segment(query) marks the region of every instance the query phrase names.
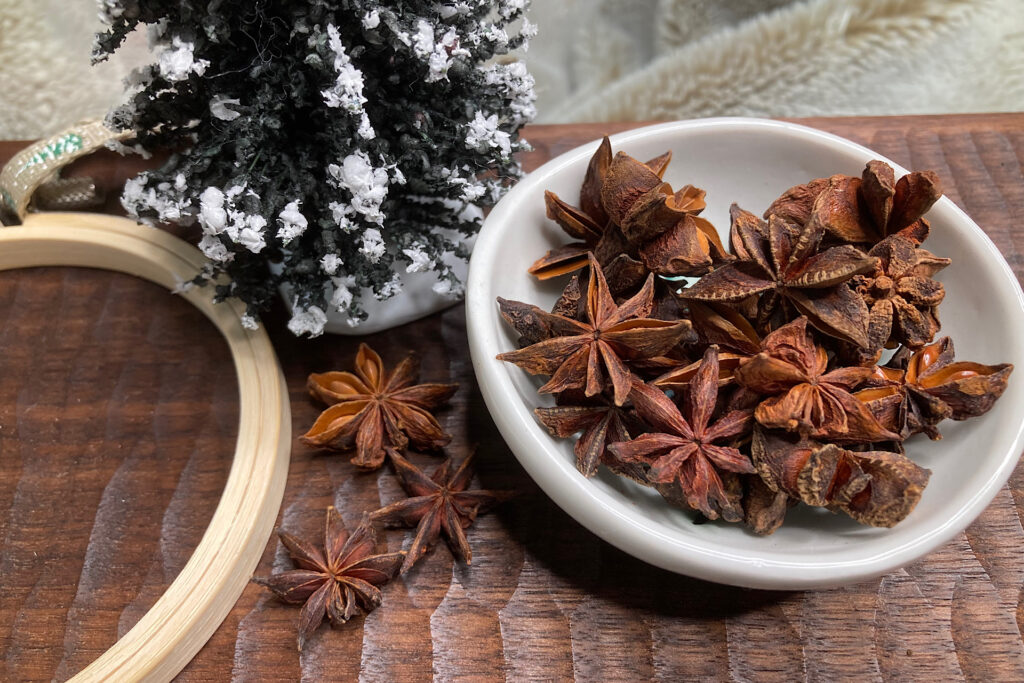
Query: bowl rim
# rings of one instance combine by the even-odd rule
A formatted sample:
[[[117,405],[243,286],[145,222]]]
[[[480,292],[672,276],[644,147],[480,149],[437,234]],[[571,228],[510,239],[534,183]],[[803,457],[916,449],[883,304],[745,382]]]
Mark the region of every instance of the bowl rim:
[[[952,539],[981,514],[1012,474],[1024,445],[1024,422],[1017,425],[1017,434],[988,478],[961,507],[939,524],[931,524],[922,534],[896,548],[855,559],[813,561],[754,558],[709,545],[705,539],[670,536],[643,522],[650,519],[600,499],[596,485],[579,475],[571,461],[548,457],[551,438],[536,420],[527,404],[519,400],[509,372],[494,356],[500,347],[500,316],[489,284],[490,266],[500,254],[502,232],[521,197],[557,173],[590,157],[600,141],[595,139],[551,159],[519,181],[492,210],[478,236],[468,274],[465,305],[470,352],[476,377],[488,411],[509,447],[532,478],[557,505],[594,534],[627,553],[663,569],[714,582],[753,588],[792,590],[832,587],[877,577],[919,559]],[[836,135],[795,123],[748,117],[719,117],[676,121],[640,127],[608,136],[616,148],[670,132],[710,130],[752,131],[788,136],[802,142],[885,160],[902,176],[908,170],[866,147]],[[1016,276],[988,235],[945,194],[932,208],[963,227],[976,238],[1013,294],[1019,316],[1024,320],[1024,295]]]

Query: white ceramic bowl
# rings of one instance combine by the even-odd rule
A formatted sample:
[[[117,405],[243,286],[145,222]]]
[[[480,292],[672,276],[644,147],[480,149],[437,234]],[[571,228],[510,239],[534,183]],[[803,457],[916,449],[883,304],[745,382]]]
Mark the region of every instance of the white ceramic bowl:
[[[530,475],[558,505],[591,531],[626,552],[662,568],[716,582],[768,589],[800,589],[835,586],[876,576],[911,563],[951,539],[979,515],[1011,474],[1022,448],[1024,384],[1024,297],[1013,273],[986,234],[948,198],[941,199],[928,214],[933,232],[925,246],[938,255],[951,257],[954,263],[939,275],[948,292],[941,308],[942,334],[953,337],[958,358],[986,363],[1012,362],[1019,368],[1002,398],[988,414],[967,422],[943,422],[943,440],[933,443],[921,434],[907,443],[908,455],[934,472],[921,501],[910,516],[893,529],[868,528],[842,516],[802,506],[791,510],[783,527],[770,537],[757,537],[738,524],[692,524],[692,516],[665,503],[656,492],[604,472],[589,481],[575,470],[570,440],[554,440],[531,412],[552,400],[535,392],[542,381],[495,359],[495,354],[514,349],[514,336],[501,320],[494,298],[498,296],[550,307],[564,283],[562,279],[542,283],[527,275],[526,268],[552,246],[570,241],[544,214],[543,191],[549,189],[574,203],[589,159],[598,140],[563,154],[527,176],[491,212],[480,234],[471,262],[466,301],[470,346],[476,375],[486,404],[505,440]],[[706,216],[727,236],[729,204],[734,201],[758,214],[781,192],[793,185],[840,172],[859,176],[866,162],[883,156],[841,138],[799,125],[765,120],[736,118],[685,121],[646,127],[612,136],[613,149],[644,160],[671,149],[674,156],[665,178],[676,187],[689,182],[707,190]],[[892,163],[899,176],[907,171]]]

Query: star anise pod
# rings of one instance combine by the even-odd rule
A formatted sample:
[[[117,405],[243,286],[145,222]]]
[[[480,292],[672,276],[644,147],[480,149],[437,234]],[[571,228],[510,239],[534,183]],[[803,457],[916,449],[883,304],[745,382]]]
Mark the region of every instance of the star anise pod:
[[[608,397],[601,395],[588,398],[578,390],[560,393],[557,406],[537,408],[534,413],[554,437],[569,438],[580,432],[581,434],[574,445],[577,469],[586,477],[593,477],[597,472],[600,464],[604,464],[616,473],[647,485],[642,467],[622,461],[607,447],[611,443],[631,440],[630,433],[639,433],[643,428],[632,411],[617,405]]]
[[[789,508],[796,504],[797,500],[781,489],[775,490],[769,487],[758,474],[744,476],[745,491],[742,502],[744,510],[744,521],[753,532],[759,535],[769,535],[775,532],[783,523]]]
[[[620,151],[613,159],[601,189],[602,204],[611,222],[620,229],[627,250],[651,272],[666,276],[695,275],[708,271],[713,264],[730,258],[720,240],[717,231],[711,223],[697,215],[705,208],[704,191],[689,185],[675,191],[646,165]]]
[[[738,251],[739,261],[725,265],[700,278],[695,284],[681,292],[680,297],[689,300],[738,304],[754,296],[758,297],[757,315],[759,327],[764,330],[771,327],[773,320],[790,320],[793,316],[789,309],[807,317],[815,328],[826,334],[865,347],[868,343],[868,311],[865,302],[845,284],[853,276],[874,271],[877,259],[848,244],[817,251],[824,231],[812,224],[801,227],[774,216],[765,224],[755,216],[733,205],[731,210],[734,250]]]
[[[906,437],[923,431],[933,440],[941,439],[937,424],[947,418],[961,421],[987,413],[1005,390],[1014,366],[1010,364],[987,365],[966,361],[954,362],[955,353],[952,339],[944,337],[933,343],[913,352],[902,349],[889,364],[893,367],[877,367],[869,381],[872,386],[857,392],[855,396],[865,404],[885,427]]]
[[[713,420],[718,394],[718,348],[710,347],[707,352],[685,395],[682,412],[659,388],[637,383],[631,397],[638,414],[655,430],[629,441],[612,444],[609,448],[623,461],[650,464],[648,478],[653,484],[676,484],[688,505],[710,519],[721,517],[728,521],[740,521],[743,511],[726,492],[720,472],[752,473],[754,469],[750,459],[730,444],[749,432],[752,421],[752,410],[731,411]]]
[[[806,183],[791,187],[770,204],[763,214],[763,218],[767,220],[770,216],[775,215],[787,222],[803,226],[809,221],[816,199],[823,191],[829,187],[830,178],[817,178]]]
[[[326,617],[335,625],[342,624],[360,612],[369,613],[381,604],[382,596],[379,587],[395,577],[404,558],[404,553],[373,554],[377,544],[376,532],[366,517],[350,536],[332,505],[327,510],[321,547],[279,530],[280,539],[298,569],[273,574],[266,578],[254,578],[253,581],[267,587],[286,603],[303,604],[299,620],[298,646],[299,650]]]
[[[761,339],[745,317],[734,309],[722,304],[706,304],[691,300],[687,305],[688,312],[698,338],[698,343],[705,346],[715,345],[729,350],[719,352],[719,386],[733,383],[735,370],[747,359],[761,350]],[[653,384],[664,389],[680,390],[687,385],[703,361],[690,362],[685,356],[678,360],[671,356],[656,359],[661,373],[652,380]]]
[[[311,395],[329,405],[300,440],[312,446],[357,450],[351,462],[361,468],[375,469],[383,463],[387,446],[403,448],[410,446],[420,449],[435,450],[447,444],[451,438],[428,410],[446,402],[458,388],[458,384],[415,384],[419,371],[418,359],[409,355],[390,373],[386,373],[380,356],[365,344],[361,344],[356,357],[356,374],[338,371],[309,375],[307,386]]]
[[[603,272],[594,257],[590,256],[590,279],[588,288],[585,320],[581,322],[532,307],[530,312],[550,327],[556,336],[515,351],[499,354],[498,359],[513,363],[531,374],[551,375],[551,379],[538,390],[542,393],[557,393],[571,389],[584,389],[587,396],[595,396],[603,391],[607,382],[611,384],[616,405],[622,405],[630,392],[631,374],[626,365],[627,360],[649,358],[663,354],[693,332],[689,321],[664,321],[647,318],[653,302],[653,275],[649,276],[642,290],[620,306],[616,304],[610,293]]]
[[[928,233],[928,224],[922,217],[942,195],[938,177],[931,171],[909,173],[896,181],[893,168],[884,162],[875,160],[866,165],[861,178],[843,175],[832,176],[827,187],[816,197],[808,222],[821,228],[837,239],[853,243],[875,243],[890,235],[900,233],[919,244]]]
[[[708,345],[716,345],[742,355],[752,355],[760,351],[761,337],[747,319],[730,305],[717,303],[708,303],[692,300],[685,303],[688,313],[700,343]]]
[[[803,436],[794,441],[791,435],[755,428],[752,444],[752,457],[763,482],[774,491],[781,491],[808,504],[843,511],[860,523],[880,527],[891,527],[904,519],[918,503],[931,473],[899,453],[884,451],[852,451],[833,444],[822,444]]]
[[[551,309],[552,313],[577,320],[582,320],[585,316],[585,308],[586,304],[585,287],[581,287],[581,273],[574,273],[566,284],[561,294]]]
[[[678,391],[686,387],[692,380],[702,366],[704,361],[702,360],[685,364],[680,364],[664,373],[650,382],[650,383],[663,389],[670,389],[674,391]],[[734,382],[735,370],[750,356],[722,351],[718,356],[718,383],[720,387]]]
[[[872,375],[873,369],[862,367],[844,367],[827,372],[828,358],[825,349],[815,344],[805,318],[801,317],[768,335],[763,342],[763,351],[742,364],[735,372],[736,381],[741,385],[766,397],[755,410],[755,419],[765,427],[779,428],[842,442],[876,442],[888,440],[899,440],[899,436],[886,430],[860,400],[850,393]]]
[[[500,314],[507,325],[520,335],[516,341],[518,348],[526,347],[557,335],[549,321],[549,314],[535,306],[521,302],[497,297]],[[555,315],[576,319],[575,312],[565,308],[559,310],[556,304]],[[573,280],[578,282],[578,278],[573,275]]]
[[[931,277],[949,264],[951,259],[935,256],[904,235],[896,234],[883,239],[870,250],[869,255],[878,258],[878,266],[874,272],[853,277],[853,287],[865,300],[869,308],[868,348],[862,351],[858,360],[873,363],[882,347],[893,348],[901,343],[916,349],[930,342],[941,327],[938,318],[938,305],[943,300],[945,292],[942,284]]]
[[[467,490],[473,474],[472,466],[476,453],[469,455],[455,471],[451,470],[451,458],[447,459],[428,476],[393,449],[387,450],[400,482],[409,497],[386,506],[370,514],[370,519],[390,527],[416,527],[416,534],[403,563],[401,573],[405,573],[432,548],[442,534],[445,538],[454,556],[471,565],[472,553],[465,533],[479,514],[515,495],[512,491]]]
[[[545,191],[545,202],[547,217],[552,220],[569,235],[579,241],[551,250],[531,266],[528,271],[539,279],[544,280],[585,268],[588,262],[588,252],[606,251],[598,248],[605,234],[609,219],[601,201],[601,190],[612,162],[612,147],[606,135],[590,160],[580,192],[579,207],[572,206],[550,191]],[[672,156],[670,151],[643,164],[660,180]]]

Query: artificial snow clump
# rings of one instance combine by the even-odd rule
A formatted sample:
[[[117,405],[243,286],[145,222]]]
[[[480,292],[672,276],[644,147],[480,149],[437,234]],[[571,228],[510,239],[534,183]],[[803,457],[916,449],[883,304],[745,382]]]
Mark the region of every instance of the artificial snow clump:
[[[493,114],[485,117],[482,112],[477,111],[473,120],[469,122],[465,142],[468,148],[483,152],[488,148],[498,149],[503,158],[509,156],[511,152],[511,143],[509,134],[500,129],[497,115]]]
[[[333,278],[332,283],[333,291],[330,303],[331,308],[340,312],[348,309],[353,299],[353,292],[348,288],[354,285],[353,280],[350,276],[349,278]]]
[[[424,249],[424,245],[419,244],[415,244],[401,251],[408,257],[410,262],[405,271],[411,273],[426,271],[432,268],[434,264],[434,260]]]
[[[334,275],[343,263],[341,259],[335,254],[325,254],[321,259],[320,263],[324,272],[329,275]]]
[[[231,121],[241,116],[241,113],[230,108],[228,105],[239,105],[241,101],[237,98],[229,98],[217,95],[213,97],[210,101],[209,107],[211,115],[215,118],[225,121]]]
[[[234,253],[229,251],[222,241],[213,235],[208,234],[203,236],[199,243],[199,248],[207,258],[216,263],[225,263],[231,261],[234,257]]]
[[[308,221],[299,210],[299,200],[293,200],[284,207],[278,215],[278,219],[280,226],[277,232],[277,236],[282,242],[286,244],[303,234],[308,225]]]
[[[296,336],[306,335],[310,337],[316,337],[323,334],[327,319],[326,313],[317,306],[311,306],[306,309],[301,308],[296,300],[294,307],[292,316],[287,325],[288,329]]]
[[[162,52],[159,59],[159,74],[169,81],[181,81],[186,79],[193,73],[202,76],[211,63],[204,59],[195,60],[193,43],[183,41],[179,36],[174,36],[171,46]]]
[[[371,263],[377,263],[385,253],[386,249],[381,233],[377,228],[368,228],[363,232],[362,239],[362,246],[360,250]]]
[[[362,24],[365,29],[371,30],[377,28],[380,23],[380,19],[379,10],[373,9],[362,16]]]
[[[335,56],[333,66],[337,74],[336,80],[330,89],[321,92],[328,107],[340,107],[355,113],[361,112],[366,99],[363,93],[363,73],[353,65],[343,45],[337,28],[329,23],[327,30],[329,38],[328,43]]]
[[[341,165],[329,165],[328,171],[338,187],[347,190],[351,196],[350,205],[354,211],[361,214],[368,220],[378,224],[382,224],[384,216],[380,209],[381,204],[387,196],[389,180],[386,169],[373,166],[365,152],[360,151],[346,156]]]

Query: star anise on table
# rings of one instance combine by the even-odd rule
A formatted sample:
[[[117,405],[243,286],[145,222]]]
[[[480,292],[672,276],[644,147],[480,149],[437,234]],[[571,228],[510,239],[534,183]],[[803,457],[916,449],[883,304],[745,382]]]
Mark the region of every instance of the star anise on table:
[[[874,272],[853,277],[852,286],[865,300],[869,308],[868,346],[860,355],[859,361],[873,363],[883,347],[894,348],[901,343],[916,349],[930,342],[939,330],[938,307],[945,295],[943,285],[931,278],[938,272],[950,264],[950,259],[935,256],[904,235],[894,234],[880,241],[868,253],[878,259],[878,266]]]
[[[298,646],[299,650],[327,616],[333,625],[340,625],[360,612],[369,613],[381,604],[382,596],[379,587],[394,578],[405,557],[403,553],[373,554],[377,544],[376,532],[366,517],[350,536],[332,505],[327,508],[321,547],[279,530],[279,537],[297,568],[264,578],[256,577],[253,581],[268,588],[285,602],[303,605],[299,618]]]
[[[919,244],[928,233],[928,223],[922,217],[942,195],[938,177],[931,171],[909,173],[896,181],[893,168],[884,162],[876,160],[867,163],[861,178],[837,174],[828,179],[828,184],[815,199],[808,222],[820,227],[839,240],[854,243],[875,243],[890,235],[900,233]]]
[[[370,514],[370,519],[390,527],[416,527],[415,537],[406,554],[401,573],[405,573],[432,548],[442,534],[445,538],[454,556],[471,565],[472,554],[465,532],[479,514],[515,495],[512,491],[467,490],[472,478],[472,464],[476,454],[469,455],[453,473],[451,467],[451,458],[447,459],[428,476],[393,449],[389,449],[388,453],[403,488],[410,497],[391,504]]]
[[[574,445],[577,469],[586,477],[592,477],[597,473],[599,465],[603,464],[616,473],[647,485],[643,469],[635,464],[621,461],[607,448],[610,443],[631,440],[630,433],[639,433],[644,428],[632,411],[617,405],[608,397],[601,395],[588,398],[577,390],[560,393],[557,406],[536,408],[534,413],[552,435],[561,438],[569,438],[580,432],[581,434]]]
[[[905,438],[922,431],[934,440],[942,438],[936,424],[947,418],[960,421],[987,413],[1005,390],[1014,366],[1010,364],[987,365],[966,361],[954,362],[955,353],[952,339],[944,337],[913,352],[901,348],[887,367],[877,367],[868,382],[871,386],[855,393],[855,397],[864,402],[883,425]]]
[[[754,414],[757,421],[766,427],[779,428],[837,441],[866,443],[900,439],[898,435],[886,430],[862,402],[852,395],[852,391],[872,376],[873,369],[864,367],[843,367],[827,372],[828,358],[825,349],[815,344],[806,318],[801,317],[769,334],[763,341],[763,351],[742,364],[735,372],[735,379],[740,385],[765,397],[757,407]]]
[[[594,396],[602,392],[607,384],[611,384],[615,405],[622,405],[630,391],[632,375],[626,364],[628,360],[649,358],[663,354],[693,332],[689,321],[666,321],[647,318],[653,303],[653,275],[649,276],[641,291],[620,305],[616,304],[610,293],[603,272],[594,257],[590,255],[590,272],[584,321],[579,321],[528,306],[530,314],[547,325],[555,336],[515,351],[499,354],[498,359],[510,362],[534,375],[551,375],[551,379],[538,390],[542,393],[558,393],[571,389],[584,389],[585,396]],[[511,305],[526,306],[517,302],[498,301],[504,311]]]
[[[701,366],[689,384],[681,411],[667,395],[656,387],[637,383],[631,397],[637,412],[654,430],[629,441],[611,444],[609,448],[623,461],[649,465],[648,479],[655,484],[677,486],[687,504],[709,519],[716,519],[720,516],[727,521],[740,521],[744,513],[723,484],[721,473],[753,473],[754,469],[750,459],[731,444],[748,433],[752,423],[752,410],[731,411],[714,418],[718,394],[718,353],[714,346],[706,351]]]
[[[386,372],[380,356],[365,344],[361,344],[356,359],[356,374],[337,371],[310,375],[307,384],[310,394],[328,405],[301,440],[310,446],[357,450],[352,463],[365,469],[376,469],[384,462],[386,446],[403,448],[410,446],[420,449],[435,450],[447,444],[451,437],[445,433],[429,410],[446,402],[458,388],[458,384],[415,384],[419,373],[419,362],[413,355],[408,356],[390,373]]]
[[[796,438],[790,434],[755,428],[752,444],[752,458],[763,481],[772,491],[781,491],[812,506],[821,506],[844,512],[860,523],[872,526],[891,527],[905,518],[918,503],[931,473],[899,453],[877,450],[853,451],[831,443],[823,444],[803,436]]]
[[[733,248],[740,260],[715,269],[679,294],[685,300],[738,304],[757,296],[756,314],[758,326],[762,331],[771,328],[774,322],[794,318],[793,313],[806,316],[814,327],[824,333],[863,347],[868,344],[868,311],[864,300],[845,285],[853,276],[874,271],[877,260],[849,244],[818,250],[824,230],[811,224],[802,227],[772,216],[766,224],[751,213],[733,206],[730,212]]]

